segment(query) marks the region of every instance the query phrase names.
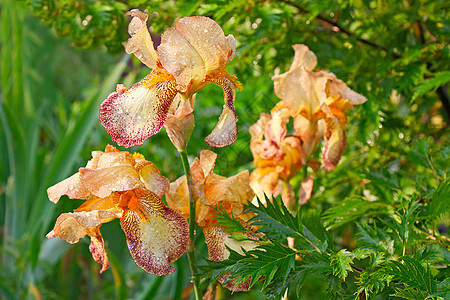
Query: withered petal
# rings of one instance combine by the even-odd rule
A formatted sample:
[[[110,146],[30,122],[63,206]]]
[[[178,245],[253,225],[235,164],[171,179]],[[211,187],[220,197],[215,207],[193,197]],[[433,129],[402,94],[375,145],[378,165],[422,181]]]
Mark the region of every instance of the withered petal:
[[[139,175],[135,168],[130,165],[117,165],[117,166],[95,169],[79,168],[80,178],[84,186],[94,195],[100,198],[108,197],[112,192],[121,191],[126,191],[136,189],[142,186],[143,184],[139,178]]]
[[[101,105],[100,114],[100,119],[101,123],[108,133],[117,144],[125,147],[129,147],[142,144],[147,138],[159,132],[163,125],[167,117],[168,111],[177,92],[176,88],[176,84],[174,80],[162,81],[166,78],[161,78],[159,72],[153,72],[145,78],[132,86],[127,90],[112,93]]]
[[[332,171],[339,162],[345,150],[347,143],[346,132],[345,130],[347,125],[339,123],[336,118],[326,118],[327,129],[327,133],[325,136],[326,145],[323,154],[324,171]]]
[[[308,202],[311,197],[313,189],[313,174],[309,174],[306,179],[304,179],[299,190],[299,202],[300,204],[304,204]]]
[[[175,261],[185,253],[189,245],[189,226],[187,221],[181,214],[166,206],[156,194],[150,192],[146,195],[142,196],[135,205],[130,207],[124,214],[120,221],[122,229],[125,233],[129,250],[131,255],[138,266],[146,272],[152,274],[160,276],[173,273],[175,269],[169,264]]]
[[[86,198],[90,194],[89,190],[84,187],[80,180],[80,173],[77,172],[73,175],[47,189],[47,192],[49,200],[54,203],[57,203],[62,195],[66,195],[72,199],[82,199]]]
[[[105,250],[104,241],[100,232],[98,228],[98,227],[93,230],[93,234],[91,234],[91,242],[89,248],[90,251],[94,260],[98,263],[102,265],[102,269],[100,270],[100,274],[107,270],[109,267],[109,261]]]
[[[147,25],[148,15],[136,9],[131,10],[127,13],[132,16],[132,20],[130,22],[128,30],[131,37],[124,44],[126,53],[130,54],[134,54],[140,61],[153,70],[156,67],[158,59],[158,55],[154,47],[152,39],[148,30]]]

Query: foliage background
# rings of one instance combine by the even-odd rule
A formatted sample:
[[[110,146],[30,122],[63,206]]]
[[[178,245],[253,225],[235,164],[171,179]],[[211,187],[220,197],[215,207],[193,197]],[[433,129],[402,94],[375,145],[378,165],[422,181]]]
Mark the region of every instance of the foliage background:
[[[0,296],[6,299],[30,299],[129,298],[138,299],[185,298],[189,291],[189,270],[185,257],[176,263],[177,271],[169,276],[159,278],[142,272],[130,258],[118,221],[102,227],[112,265],[111,270],[100,276],[85,241],[73,246],[62,241],[44,239],[58,215],[80,205],[67,200],[54,205],[46,198],[46,188],[73,173],[90,158],[90,151],[104,148],[111,140],[98,121],[98,106],[119,82],[129,86],[150,72],[134,58],[125,55],[121,44],[126,38],[128,20],[124,13],[132,8],[147,9],[150,15],[149,24],[156,37],[178,17],[190,15],[207,15],[221,24],[226,34],[234,34],[238,42],[238,53],[228,70],[237,75],[245,88],[237,96],[236,108],[239,117],[237,142],[223,149],[212,149],[219,154],[215,172],[227,176],[245,169],[253,169],[248,130],[262,112],[268,112],[278,101],[273,92],[272,75],[287,71],[293,57],[292,44],[304,43],[318,55],[318,67],[333,72],[353,89],[370,100],[349,112],[348,147],[338,167],[331,173],[320,172],[315,178],[313,198],[302,208],[303,214],[320,214],[322,222],[332,234],[337,254],[340,249],[374,248],[388,238],[393,240],[392,259],[406,254],[430,267],[433,279],[440,283],[448,276],[448,266],[449,132],[450,103],[446,87],[450,79],[448,1],[380,1],[376,0],[278,1],[92,1],[0,0],[1,83],[0,88],[0,239]],[[300,296],[306,299],[319,299],[333,294],[333,282],[342,279],[336,289],[348,294],[338,296],[355,298],[354,292],[364,289],[369,295],[380,293],[381,298],[396,293],[393,285],[377,286],[372,282],[371,293],[361,278],[369,272],[350,272],[350,276],[326,275],[327,285],[320,274],[310,275],[300,290]],[[209,148],[202,139],[213,129],[221,109],[222,93],[218,87],[210,86],[197,95],[195,115],[196,127],[189,145],[190,158],[196,157],[201,149]],[[183,174],[178,155],[163,131],[130,151],[139,151],[156,164],[171,181]],[[264,299],[260,283],[248,294],[233,294],[236,299]],[[403,240],[399,230],[388,226],[406,215],[417,204],[409,220],[397,223],[405,226]],[[207,257],[207,251],[199,235],[198,250]],[[303,177],[297,176],[293,182],[297,189]],[[409,287],[400,276],[398,284]],[[370,263],[363,262],[361,269]]]

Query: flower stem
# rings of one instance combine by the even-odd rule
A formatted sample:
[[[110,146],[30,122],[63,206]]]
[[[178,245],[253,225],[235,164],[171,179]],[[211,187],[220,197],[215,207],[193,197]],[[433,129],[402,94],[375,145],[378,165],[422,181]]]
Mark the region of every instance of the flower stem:
[[[190,241],[190,245],[187,251],[187,254],[192,275],[191,281],[194,286],[194,291],[196,299],[198,300],[202,299],[202,292],[200,288],[200,282],[199,280],[195,254],[195,216],[196,202],[193,196],[193,191],[192,180],[190,172],[190,168],[187,154],[186,149],[182,151],[179,151],[183,166],[187,181],[188,188],[189,192],[189,227]]]

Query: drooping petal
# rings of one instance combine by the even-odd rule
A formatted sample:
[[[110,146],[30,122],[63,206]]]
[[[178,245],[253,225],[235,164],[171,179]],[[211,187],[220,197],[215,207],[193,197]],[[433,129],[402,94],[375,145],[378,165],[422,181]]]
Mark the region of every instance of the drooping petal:
[[[50,201],[57,203],[62,195],[66,195],[72,199],[82,199],[86,198],[89,194],[89,190],[88,190],[81,184],[80,179],[80,173],[76,173],[68,178],[54,185],[47,189],[47,193]]]
[[[127,13],[133,17],[129,25],[128,30],[131,37],[124,43],[125,51],[129,54],[133,54],[143,63],[150,68],[153,69],[156,67],[158,59],[158,55],[154,47],[152,39],[148,30],[147,25],[148,15],[136,9],[131,10]]]
[[[184,150],[192,134],[195,124],[193,112],[193,108],[189,100],[183,98],[182,94],[177,94],[173,102],[171,107],[166,121],[164,125],[166,131],[169,138],[176,148],[180,151]]]
[[[142,186],[143,184],[139,178],[139,175],[135,168],[130,165],[120,165],[111,167],[95,169],[79,168],[80,178],[84,186],[94,195],[100,198],[108,197],[112,193],[118,191],[126,191],[136,189]]]
[[[168,192],[166,195],[166,200],[169,206],[175,209],[181,213],[185,216],[189,216],[189,192],[187,184],[186,176],[184,175],[176,180],[174,182],[170,183],[170,187]]]
[[[105,250],[104,241],[100,232],[98,228],[94,228],[97,230],[93,230],[93,233],[96,233],[91,235],[91,242],[89,248],[90,251],[94,260],[98,263],[102,265],[102,269],[100,270],[100,274],[107,270],[109,267],[109,261]]]
[[[313,174],[309,174],[306,179],[304,179],[299,190],[299,202],[300,204],[304,204],[308,202],[311,197],[313,189]]]
[[[232,144],[237,138],[237,131],[236,122],[238,121],[237,117],[235,113],[234,103],[236,92],[237,86],[232,77],[219,77],[209,78],[208,80],[217,85],[221,87],[223,90],[225,105],[223,106],[223,110],[219,118],[219,120],[216,126],[211,133],[211,134],[206,137],[205,140],[210,146],[215,147],[223,147]]]
[[[228,258],[230,254],[227,247],[243,255],[242,247],[246,251],[252,250],[261,244],[255,240],[246,240],[238,241],[230,237],[228,233],[222,228],[215,226],[207,226],[209,227],[202,228],[205,236],[205,241],[208,247],[209,259],[215,261],[222,261]],[[237,279],[229,281],[227,281],[231,274],[232,273],[226,273],[217,280],[222,284],[225,283],[224,287],[235,292],[245,291],[249,291],[251,280],[250,278],[241,283],[236,286]],[[254,238],[249,235],[249,239]]]
[[[287,130],[286,128],[286,124],[289,118],[289,108],[279,103],[271,110],[271,118],[269,122],[268,120],[267,126],[265,132],[265,137],[271,142],[275,142],[279,147],[286,134]]]
[[[101,123],[108,133],[117,144],[125,147],[129,147],[142,144],[147,138],[159,132],[163,125],[166,119],[168,111],[177,92],[176,87],[176,83],[166,74],[158,72],[153,72],[142,80],[132,86],[127,90],[122,89],[112,94],[101,104],[100,115],[100,119]]]
[[[346,125],[339,122],[337,117],[327,118],[325,121],[327,125],[327,133],[325,136],[326,145],[323,154],[324,171],[332,171],[339,162],[341,157],[345,150],[347,144],[346,133]]]
[[[200,161],[199,161],[203,171],[203,173],[205,177],[211,174],[213,171],[217,157],[217,155],[215,152],[208,150],[202,150],[200,153]]]
[[[139,199],[135,198],[131,200],[126,211],[121,219],[121,226],[126,235],[129,251],[138,266],[148,273],[160,276],[173,273],[175,269],[169,264],[175,261],[185,253],[189,245],[189,226],[187,220],[180,214],[174,210],[164,205],[160,198],[150,191],[148,194],[144,195]]]
[[[186,17],[175,21],[175,26],[166,30],[161,39],[161,44],[157,50],[163,67],[175,77],[178,84],[187,88],[191,84],[195,86],[203,82],[207,75],[211,74],[215,71],[224,69],[235,53],[235,40],[230,35],[226,38],[222,29],[216,22],[209,18],[201,16],[195,16],[193,17]]]

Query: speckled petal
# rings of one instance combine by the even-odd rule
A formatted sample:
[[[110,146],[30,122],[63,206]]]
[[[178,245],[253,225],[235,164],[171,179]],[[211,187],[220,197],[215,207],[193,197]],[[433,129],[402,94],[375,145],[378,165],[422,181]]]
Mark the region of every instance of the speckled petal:
[[[147,26],[148,15],[136,9],[131,10],[127,13],[133,17],[130,22],[128,30],[131,37],[124,43],[125,51],[129,54],[133,54],[143,63],[150,68],[154,69],[157,65],[158,57],[156,50],[154,48],[153,42],[149,32]]]
[[[153,72],[145,78],[128,89],[120,89],[112,94],[101,104],[100,115],[100,119],[101,123],[108,133],[117,144],[125,147],[129,147],[142,144],[147,138],[159,132],[163,125],[167,117],[168,111],[177,92],[176,88],[176,84],[174,80],[167,80],[167,74],[161,74],[158,72]]]
[[[120,165],[116,166],[96,169],[79,168],[80,178],[84,186],[94,195],[100,198],[108,197],[112,192],[133,190],[142,186],[142,182],[140,181],[138,172],[130,165]]]
[[[50,201],[57,203],[62,195],[66,195],[72,199],[82,199],[86,198],[89,194],[89,190],[82,185],[80,181],[80,174],[76,173],[70,177],[54,185],[47,189],[47,193]]]
[[[93,234],[91,234],[91,242],[89,248],[90,251],[94,260],[98,263],[102,265],[102,269],[100,271],[101,274],[109,268],[109,261],[105,250],[104,241],[100,232],[98,228],[95,228],[95,230],[93,230]]]
[[[259,242],[248,240],[238,241],[228,236],[228,233],[223,229],[216,226],[207,226],[209,227],[202,228],[205,236],[205,241],[208,247],[209,259],[215,261],[222,261],[228,258],[230,254],[227,247],[241,254],[243,254],[242,248],[247,251],[252,250],[259,246]],[[250,278],[236,286],[235,287],[237,280],[227,281],[228,277],[232,274],[225,274],[220,277],[218,281],[223,284],[225,281],[224,287],[235,292],[248,291],[251,280]]]
[[[219,77],[215,78],[211,78],[210,81],[218,86],[222,87],[223,91],[224,98],[225,104],[222,113],[219,118],[219,121],[216,126],[211,133],[211,134],[206,137],[205,140],[210,146],[215,147],[223,147],[232,144],[237,138],[237,133],[236,123],[238,120],[235,111],[234,104],[236,92],[236,85],[231,78],[224,77]]]
[[[160,276],[173,273],[175,269],[169,264],[175,261],[185,253],[189,245],[189,226],[187,220],[180,214],[164,205],[160,198],[151,192],[138,199],[134,199],[135,203],[128,203],[129,209],[126,211],[121,219],[121,226],[126,235],[129,251],[138,266],[148,273]]]
[[[166,30],[161,39],[161,44],[157,50],[163,67],[175,77],[178,84],[186,87],[192,84],[196,85],[203,81],[207,75],[216,70],[224,69],[235,53],[235,40],[229,36],[226,39],[222,29],[216,22],[209,18],[201,16],[195,16],[193,17],[186,17],[175,21],[175,26]]]

